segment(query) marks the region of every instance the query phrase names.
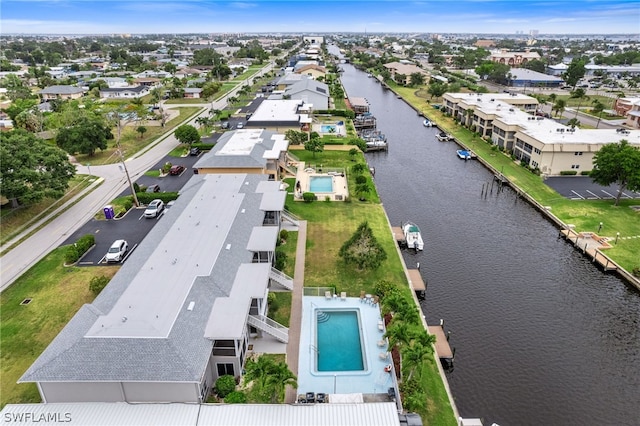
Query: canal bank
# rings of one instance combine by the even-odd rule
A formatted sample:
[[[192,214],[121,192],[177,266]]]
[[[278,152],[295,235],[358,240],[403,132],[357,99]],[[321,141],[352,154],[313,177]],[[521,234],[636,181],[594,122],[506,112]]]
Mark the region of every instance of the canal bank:
[[[453,141],[464,150],[476,153],[475,158],[493,174],[494,180],[499,182],[499,185],[507,185],[515,191],[516,195],[529,203],[542,214],[561,231],[571,229],[572,225],[565,222],[552,213],[551,207],[543,205],[509,178],[499,171],[488,161],[480,155],[469,145],[463,142],[460,138],[452,137]],[[640,292],[640,278],[636,277],[616,262],[605,253],[598,249],[590,250],[584,250],[578,244],[574,244],[577,250],[587,257],[593,262],[597,264],[605,271],[613,271],[631,286]],[[407,100],[399,93],[387,85],[385,89],[390,90],[409,107],[415,111],[418,116],[425,117],[435,124],[438,129],[451,132],[453,130],[443,126],[442,119],[435,114],[427,114],[418,107],[414,105]],[[460,126],[461,129],[468,130],[461,126]],[[568,237],[567,241],[572,241]]]
[[[437,142],[435,128],[425,128],[414,110],[349,65],[345,65],[342,80],[349,96],[367,97],[378,122],[394,147],[389,152],[366,154],[369,165],[376,169],[375,182],[390,223],[397,224],[410,219],[419,225],[425,239],[425,250],[419,253],[402,251],[406,266],[412,269],[418,262],[429,285],[421,306],[428,323],[435,324],[442,318],[446,319],[456,350],[455,371],[446,374],[460,416],[479,416],[487,424],[613,424],[632,425],[640,415],[640,409],[634,401],[640,375],[640,297],[616,276],[602,273],[587,259],[558,237],[558,229],[508,187],[485,198],[480,196],[483,182],[490,182],[494,176],[478,162],[460,160],[455,156],[456,145]]]

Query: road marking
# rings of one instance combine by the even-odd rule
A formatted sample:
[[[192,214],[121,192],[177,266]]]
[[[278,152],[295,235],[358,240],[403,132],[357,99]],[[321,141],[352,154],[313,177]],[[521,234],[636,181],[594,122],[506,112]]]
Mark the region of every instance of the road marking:
[[[580,195],[580,194],[573,190],[571,190],[571,192],[581,199],[585,199],[586,198]]]
[[[602,198],[600,197],[594,193],[588,190],[585,191],[589,193],[592,195],[597,199],[598,199]]]
[[[615,198],[613,195],[603,190],[600,190],[609,196],[611,198]]]
[[[627,194],[623,192],[621,193],[622,195],[623,196],[627,198],[633,198]],[[621,192],[619,191],[618,191],[619,193]]]

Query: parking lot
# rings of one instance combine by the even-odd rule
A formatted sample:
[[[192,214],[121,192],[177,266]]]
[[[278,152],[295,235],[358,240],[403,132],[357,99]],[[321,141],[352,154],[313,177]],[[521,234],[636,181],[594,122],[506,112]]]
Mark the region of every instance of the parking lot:
[[[606,187],[595,183],[587,176],[556,176],[546,178],[545,183],[563,196],[570,199],[616,199],[618,192],[618,185],[616,184]],[[622,194],[621,199],[640,199],[640,192],[625,190]]]

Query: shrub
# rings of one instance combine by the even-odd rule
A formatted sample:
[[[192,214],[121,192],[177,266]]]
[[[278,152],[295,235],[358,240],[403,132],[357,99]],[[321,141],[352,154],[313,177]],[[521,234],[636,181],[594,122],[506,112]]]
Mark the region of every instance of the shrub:
[[[170,170],[172,166],[172,163],[168,162],[166,162],[162,168],[162,170],[163,174],[167,174]]]
[[[307,192],[303,193],[303,201],[309,203],[316,200],[317,199],[315,193],[310,192]]]
[[[66,250],[65,255],[65,264],[72,264],[78,261],[95,243],[95,237],[91,234],[86,234],[78,239],[74,244],[69,246]]]
[[[590,175],[591,171],[582,171],[581,170],[580,175],[585,176],[586,176]]]
[[[634,275],[636,277],[640,278],[640,267],[634,267],[632,271],[632,275]]]
[[[359,269],[377,269],[383,261],[387,258],[386,252],[383,247],[379,244],[367,222],[366,221],[360,224],[358,228],[348,241],[346,241],[340,249],[339,256],[348,264],[354,264]]]
[[[224,398],[231,393],[235,391],[236,386],[236,382],[234,376],[230,375],[223,375],[216,380],[215,385],[215,392],[220,398]]]
[[[374,289],[375,294],[379,296],[384,299],[386,296],[396,290],[396,285],[391,282],[386,280],[383,280],[376,283]]]
[[[572,176],[577,174],[577,171],[575,170],[568,170],[566,171],[562,171],[561,170],[560,175],[567,176]]]
[[[286,265],[287,261],[287,254],[284,250],[279,247],[276,250],[275,259],[276,257],[274,266],[276,270],[282,271]]]
[[[76,262],[79,258],[78,251],[75,245],[71,244],[73,245],[68,246],[65,252],[65,264],[72,264]]]
[[[281,240],[286,241],[288,237],[288,230],[284,229],[282,229],[279,235]]]
[[[362,184],[367,182],[367,178],[365,176],[361,175],[357,175],[355,179],[355,183],[358,184]]]
[[[106,286],[109,282],[110,280],[108,277],[104,276],[96,276],[91,279],[89,284],[89,288],[92,293],[97,296]]]
[[[152,200],[157,199],[161,199],[165,204],[169,202],[177,199],[179,194],[178,192],[168,192],[150,193],[142,192],[136,194],[138,201],[142,204],[149,204]]]
[[[242,392],[238,391],[234,391],[230,393],[224,398],[224,402],[230,404],[245,404],[247,401],[247,396]]]

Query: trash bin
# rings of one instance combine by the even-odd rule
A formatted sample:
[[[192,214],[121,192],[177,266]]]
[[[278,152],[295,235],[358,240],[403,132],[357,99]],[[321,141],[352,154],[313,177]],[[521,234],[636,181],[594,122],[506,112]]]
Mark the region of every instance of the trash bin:
[[[103,208],[103,209],[105,217],[108,220],[112,219],[115,217],[114,210],[112,205],[108,205]]]

